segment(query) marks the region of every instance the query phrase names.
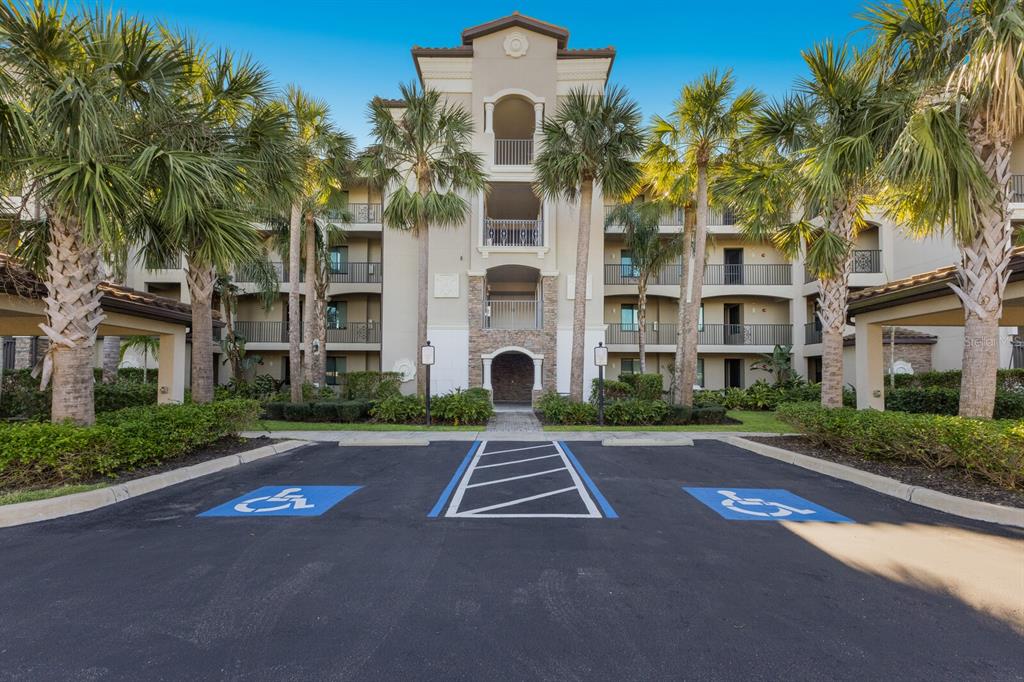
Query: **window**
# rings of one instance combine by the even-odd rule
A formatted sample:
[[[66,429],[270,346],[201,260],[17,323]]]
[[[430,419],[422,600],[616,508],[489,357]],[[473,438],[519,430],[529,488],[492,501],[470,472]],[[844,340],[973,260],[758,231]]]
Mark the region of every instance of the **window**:
[[[620,374],[640,374],[640,365],[639,358],[623,358],[621,362],[621,369]]]
[[[335,301],[328,304],[326,311],[326,325],[327,329],[347,329],[347,301]]]
[[[699,308],[698,331],[704,331],[704,307],[703,302]]]
[[[631,250],[620,250],[620,276],[624,279],[634,279],[639,277],[639,269],[635,266],[633,256]]]
[[[343,356],[328,356],[326,359],[326,381],[327,385],[337,385],[341,376],[345,374],[347,369],[347,357]]]
[[[638,310],[636,304],[621,304],[620,319],[623,331],[638,331]]]
[[[704,388],[705,384],[704,358],[698,357],[697,362],[697,371],[696,382],[699,387]]]
[[[332,274],[348,274],[348,246],[337,246],[330,249],[329,254],[330,270]]]

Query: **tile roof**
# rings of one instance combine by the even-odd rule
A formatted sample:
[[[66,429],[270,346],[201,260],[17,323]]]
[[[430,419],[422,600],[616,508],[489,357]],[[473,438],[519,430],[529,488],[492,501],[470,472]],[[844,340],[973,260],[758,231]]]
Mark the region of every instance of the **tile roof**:
[[[554,38],[558,41],[558,48],[564,48],[568,45],[569,33],[568,29],[515,12],[513,14],[503,17],[466,29],[462,32],[462,41],[464,45],[471,45],[474,39],[512,27],[519,27]]]

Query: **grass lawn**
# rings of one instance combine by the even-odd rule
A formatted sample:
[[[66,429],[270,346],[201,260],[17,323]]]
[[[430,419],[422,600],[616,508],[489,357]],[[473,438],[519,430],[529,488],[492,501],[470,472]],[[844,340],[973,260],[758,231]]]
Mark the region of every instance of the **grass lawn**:
[[[97,484],[73,485],[64,485],[48,488],[22,490],[0,493],[0,505],[5,505],[52,498],[70,494],[84,492],[104,487],[109,484],[99,483]]]
[[[748,411],[734,410],[727,413],[729,417],[739,420],[742,424],[700,425],[690,425],[676,426],[664,425],[642,426],[606,426],[602,427],[586,425],[550,425],[544,427],[545,431],[683,431],[708,432],[755,432],[778,433],[792,433],[794,429],[780,421],[776,418],[774,412],[768,411]]]
[[[433,425],[429,427],[422,425],[371,423],[346,423],[302,422],[275,420],[261,420],[257,430],[274,431],[411,431],[478,431],[484,429],[484,426],[467,426]]]

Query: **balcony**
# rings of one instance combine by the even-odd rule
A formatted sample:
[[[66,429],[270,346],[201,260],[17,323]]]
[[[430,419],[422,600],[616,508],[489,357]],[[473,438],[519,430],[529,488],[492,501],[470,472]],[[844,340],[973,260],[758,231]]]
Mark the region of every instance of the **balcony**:
[[[790,345],[792,341],[792,324],[704,324],[698,332],[698,344],[705,346],[763,346]],[[633,345],[638,344],[640,329],[638,324],[622,324],[614,323],[607,326],[606,339],[607,344],[622,344]],[[647,323],[645,333],[645,344],[650,345],[676,345],[676,324]]]
[[[808,345],[817,344],[822,342],[822,329],[820,323],[814,322],[805,323],[805,344]]]
[[[494,165],[523,166],[533,164],[534,144],[534,139],[495,139],[494,154]]]
[[[659,218],[659,227],[678,227],[684,225],[685,211],[679,207],[668,211]],[[606,221],[608,217],[618,206],[613,205],[604,205],[604,217]],[[606,227],[613,228],[617,227],[621,229],[621,225],[612,224]]]
[[[882,258],[882,250],[854,250],[851,268],[851,274],[876,274],[882,272],[881,262]],[[809,283],[818,279],[817,274],[807,269],[806,264],[804,269],[805,277],[804,282]]]
[[[731,285],[740,286],[744,285],[761,286],[784,286],[792,284],[792,265],[788,264],[709,264],[705,266],[704,285]]]
[[[619,264],[605,264],[604,283],[611,285],[637,285],[639,280],[639,270],[629,264],[617,263]],[[683,265],[677,263],[667,265],[651,275],[648,281],[648,285],[679,285]]]
[[[382,284],[382,264],[378,262],[351,262],[332,264],[329,273],[329,282],[335,283]],[[239,283],[254,283],[258,281],[259,266],[254,264],[238,266],[234,274],[234,280]],[[285,263],[279,262],[271,262],[270,266],[276,274],[279,283],[286,283],[290,281]],[[300,277],[300,282],[305,282],[304,271]]]
[[[1010,192],[1010,199],[1011,203],[1024,203],[1024,175],[1011,175]]]
[[[537,300],[515,299],[491,299],[484,302],[483,319],[483,328],[497,330],[536,330],[542,328],[542,307]]]
[[[382,222],[382,204],[378,203],[349,203],[346,209],[351,218],[350,224],[378,224]],[[326,214],[327,219],[333,221],[339,221],[343,219],[344,212],[340,210],[328,210]]]
[[[289,343],[287,322],[275,321],[236,321],[235,326],[235,332],[246,339],[247,343]],[[380,324],[376,322],[348,322],[344,326],[327,329],[327,343],[343,343],[376,344],[381,343],[381,331]]]
[[[731,226],[736,224],[735,211],[730,207],[724,208],[709,208],[708,225],[717,226]]]
[[[525,248],[542,247],[544,243],[544,229],[543,220],[537,219],[522,219],[484,218],[484,245],[490,247],[512,247]]]

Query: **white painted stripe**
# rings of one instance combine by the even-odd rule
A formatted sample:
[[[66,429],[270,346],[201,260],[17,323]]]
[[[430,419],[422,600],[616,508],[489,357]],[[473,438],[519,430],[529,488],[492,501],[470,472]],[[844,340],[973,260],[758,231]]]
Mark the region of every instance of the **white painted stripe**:
[[[516,513],[500,514],[480,513],[466,516],[463,514],[456,515],[459,517],[478,519],[483,518],[499,518],[503,519],[516,518],[595,518],[588,513],[570,514],[552,514],[548,513],[528,514],[514,514]]]
[[[521,463],[540,460],[555,457],[561,457],[557,452],[552,454],[529,458],[491,464],[480,465],[475,468],[477,469],[499,467]]]
[[[471,516],[481,512],[491,511],[495,509],[503,508],[534,500],[543,498],[575,490],[577,489],[574,486],[561,489],[501,503],[459,513],[454,516]]]
[[[458,515],[458,510],[464,495],[469,481],[476,466],[486,449],[488,442],[486,440],[481,442],[480,446],[477,450],[475,455],[459,483],[452,497],[445,515],[448,517],[453,517]]]
[[[563,467],[515,476],[478,483],[468,485],[467,488],[473,488],[492,485],[500,483],[548,474],[567,470]]]
[[[496,451],[491,452],[487,453],[488,455],[499,454],[528,450],[549,447],[555,446],[553,442],[540,445]]]
[[[566,467],[575,483],[580,495],[592,517],[597,518],[601,518],[601,513],[575,469],[561,447],[557,442],[553,441],[552,443],[561,455]]]

